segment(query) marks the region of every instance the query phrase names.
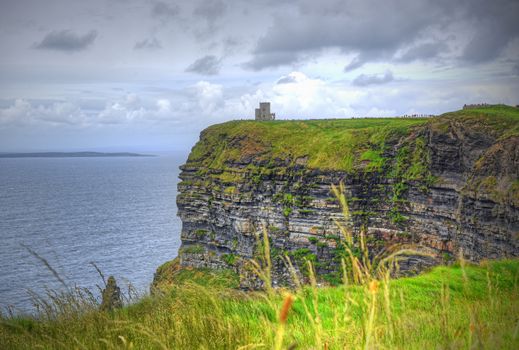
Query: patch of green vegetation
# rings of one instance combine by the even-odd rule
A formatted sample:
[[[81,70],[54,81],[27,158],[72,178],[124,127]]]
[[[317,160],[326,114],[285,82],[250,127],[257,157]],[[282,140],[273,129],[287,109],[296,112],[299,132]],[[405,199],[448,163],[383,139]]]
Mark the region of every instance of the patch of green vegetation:
[[[194,232],[197,237],[201,238],[207,235],[210,232],[207,230],[202,229],[198,229]]]
[[[411,154],[410,165],[406,170],[402,177],[406,180],[425,180],[430,173],[429,169],[430,159],[430,154],[426,147],[426,143],[424,137],[419,137],[414,140],[413,146],[414,146],[413,150]]]
[[[152,286],[152,292],[160,291],[165,292],[171,290],[171,288],[180,286],[186,284],[194,284],[206,287],[239,288],[239,277],[232,269],[224,269],[216,270],[204,268],[181,267],[179,258],[174,259],[165,263],[158,268],[155,273]]]
[[[312,236],[307,238],[308,240],[311,244],[315,244],[319,241],[317,237]]]
[[[292,206],[294,203],[294,196],[291,194],[284,194],[282,203],[286,206]]]
[[[381,152],[380,150],[376,150],[370,149],[361,154],[360,161],[369,161],[369,164],[367,166],[367,170],[370,171],[381,171],[384,165],[385,165],[386,159],[382,157]]]
[[[327,243],[323,241],[318,241],[320,242],[317,242],[316,246],[319,248],[327,248],[328,246],[328,244]]]
[[[214,288],[239,288],[239,277],[235,271],[231,269],[220,269],[198,268],[192,268],[186,267],[184,268],[180,268],[172,277],[172,282],[170,286],[195,285]]]
[[[283,207],[283,215],[288,218],[292,212],[294,210],[290,207]]]
[[[288,255],[294,258],[299,265],[303,262],[307,260],[310,261],[315,262],[317,259],[316,255],[309,249],[307,248],[298,248],[300,249],[293,250],[288,252]]]
[[[220,174],[216,175],[211,175],[216,178],[217,178],[224,183],[229,184],[234,184],[240,181],[243,175],[235,171],[231,171],[227,170],[228,171],[224,171]]]
[[[206,250],[202,245],[194,244],[196,245],[191,245],[185,246],[181,248],[181,252],[187,254],[202,254],[206,252]]]
[[[366,343],[367,315],[374,310],[373,326],[376,336],[370,341],[374,348],[398,349],[469,348],[492,349],[517,349],[519,345],[517,330],[519,260],[505,260],[478,265],[438,267],[423,275],[372,284],[371,289],[353,285],[342,286],[340,274],[325,274],[322,278],[339,287],[308,288],[301,290],[288,312],[284,330],[283,349],[293,344],[302,349],[318,348],[318,341],[329,349],[364,348]],[[235,349],[261,343],[266,348],[275,348],[280,309],[286,299],[285,294],[246,293],[225,288],[238,285],[238,276],[231,270],[184,269],[175,274],[176,281],[167,292],[145,297],[133,304],[109,313],[101,311],[79,299],[62,302],[62,308],[50,319],[44,316],[16,316],[0,315],[0,338],[4,349],[29,349],[120,348],[151,349],[157,348],[180,349]],[[318,316],[320,333],[316,330],[315,321]],[[73,304],[85,306],[81,308],[67,307]]]
[[[299,209],[299,213],[303,215],[309,215],[314,213],[316,211],[309,209]]]
[[[235,254],[229,253],[231,254],[223,254],[222,253],[221,258],[227,265],[234,266],[235,262],[236,264],[237,257]]]
[[[322,275],[323,280],[332,286],[338,286],[343,282],[341,274],[338,272],[331,272]]]
[[[392,223],[397,224],[402,224],[406,222],[407,222],[408,218],[401,214],[397,209],[393,207],[388,213],[388,217]]]
[[[225,188],[224,191],[225,194],[234,194],[238,191],[237,190],[236,186],[229,186]]]

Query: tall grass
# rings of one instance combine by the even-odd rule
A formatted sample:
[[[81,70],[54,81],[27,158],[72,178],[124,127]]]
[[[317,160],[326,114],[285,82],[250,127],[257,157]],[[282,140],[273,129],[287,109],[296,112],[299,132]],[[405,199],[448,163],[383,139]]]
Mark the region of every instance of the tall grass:
[[[182,280],[170,287],[167,292],[144,297],[137,302],[109,312],[101,311],[91,296],[79,293],[57,294],[45,301],[52,312],[42,311],[33,317],[2,314],[0,318],[0,348],[11,349],[298,349],[404,349],[519,349],[519,260],[486,261],[478,265],[469,264],[461,258],[457,264],[449,267],[437,267],[428,273],[412,278],[390,279],[400,256],[413,250],[409,247],[394,247],[379,255],[369,254],[363,231],[355,236],[347,225],[341,224],[347,254],[341,263],[344,283],[338,287],[319,287],[311,260],[306,262],[309,284],[304,284],[289,258],[284,257],[295,286],[291,290],[272,288],[269,238],[265,230],[261,237],[263,257],[251,262],[252,268],[264,283],[265,291],[247,293],[228,287],[211,277],[203,278],[204,270],[192,271],[198,277],[191,279],[185,277],[190,271],[182,271]],[[345,218],[350,214],[340,186],[334,189],[340,200]]]

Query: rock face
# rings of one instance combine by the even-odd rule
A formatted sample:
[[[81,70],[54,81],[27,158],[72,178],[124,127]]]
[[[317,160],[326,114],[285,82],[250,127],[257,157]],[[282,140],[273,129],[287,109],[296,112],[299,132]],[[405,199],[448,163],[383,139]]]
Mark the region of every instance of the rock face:
[[[369,247],[376,252],[396,243],[410,243],[428,252],[430,256],[411,256],[400,264],[403,271],[419,270],[425,266],[449,260],[461,253],[469,260],[519,256],[519,110],[504,106],[451,113],[431,119],[398,120],[350,121],[231,122],[215,126],[203,131],[186,164],[182,166],[177,201],[182,227],[182,245],[179,255],[181,266],[236,269],[243,277],[242,286],[254,287],[254,281],[244,267],[244,262],[258,255],[258,234],[265,228],[271,240],[274,284],[288,284],[289,276],[282,257],[286,254],[299,269],[307,258],[313,262],[321,281],[335,282],[340,278],[341,234],[336,222],[351,225],[356,233],[364,227]],[[345,186],[352,222],[345,222],[337,198],[331,193],[330,185],[343,182]]]

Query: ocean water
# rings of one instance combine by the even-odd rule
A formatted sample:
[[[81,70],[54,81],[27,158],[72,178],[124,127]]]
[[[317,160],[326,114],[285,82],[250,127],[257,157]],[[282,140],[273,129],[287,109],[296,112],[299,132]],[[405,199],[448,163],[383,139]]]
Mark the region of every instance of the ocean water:
[[[0,159],[0,307],[14,307],[16,312],[31,312],[33,308],[29,291],[43,295],[46,288],[59,290],[62,286],[45,265],[28,250],[24,245],[33,250],[53,267],[69,286],[80,286],[97,290],[96,285],[102,285],[102,280],[90,262],[95,263],[106,276],[114,275],[123,290],[130,284],[142,293],[147,291],[152,280],[154,271],[159,265],[176,257],[180,243],[180,221],[177,217],[176,192],[180,164],[185,160],[185,155],[172,156],[109,158],[55,158]]]

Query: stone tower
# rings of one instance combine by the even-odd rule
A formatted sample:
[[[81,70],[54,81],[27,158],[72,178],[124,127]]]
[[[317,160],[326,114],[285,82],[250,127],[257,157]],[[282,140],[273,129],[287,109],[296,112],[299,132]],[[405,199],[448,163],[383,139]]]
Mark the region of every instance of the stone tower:
[[[266,120],[274,120],[275,118],[275,114],[270,112],[270,102],[260,102],[260,107],[255,109],[255,120],[265,121]]]

